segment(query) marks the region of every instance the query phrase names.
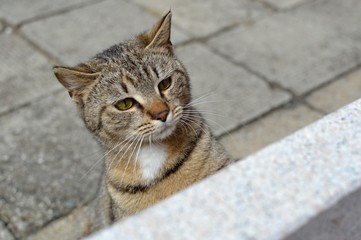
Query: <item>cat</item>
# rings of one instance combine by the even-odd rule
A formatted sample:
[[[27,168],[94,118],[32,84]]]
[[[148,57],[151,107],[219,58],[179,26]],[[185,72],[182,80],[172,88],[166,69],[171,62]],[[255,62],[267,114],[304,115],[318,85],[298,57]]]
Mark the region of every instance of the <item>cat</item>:
[[[89,60],[74,67],[54,66],[54,73],[59,82],[64,86],[75,103],[86,126],[101,144],[106,154],[105,161],[105,171],[95,206],[96,212],[92,230],[96,230],[144,209],[204,178],[214,173],[231,162],[230,158],[222,146],[216,140],[202,116],[192,105],[189,77],[185,68],[175,55],[171,40],[171,14],[170,10],[164,17],[149,30],[128,41],[110,47]]]

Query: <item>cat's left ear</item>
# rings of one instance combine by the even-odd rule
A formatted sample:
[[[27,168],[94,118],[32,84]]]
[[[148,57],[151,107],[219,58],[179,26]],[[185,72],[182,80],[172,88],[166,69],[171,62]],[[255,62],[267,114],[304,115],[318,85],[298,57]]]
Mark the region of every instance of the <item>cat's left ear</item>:
[[[148,41],[149,42],[146,48],[163,47],[173,51],[173,47],[171,41],[171,22],[172,14],[170,10],[164,17],[147,32],[144,34],[147,35]]]

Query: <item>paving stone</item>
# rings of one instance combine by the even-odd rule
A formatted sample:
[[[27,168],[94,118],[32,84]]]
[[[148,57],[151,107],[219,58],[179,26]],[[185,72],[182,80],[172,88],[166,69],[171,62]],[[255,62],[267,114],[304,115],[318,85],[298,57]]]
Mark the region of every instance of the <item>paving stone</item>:
[[[13,240],[14,238],[9,231],[5,226],[5,225],[0,219],[0,239],[3,240]]]
[[[265,2],[269,4],[270,4],[278,9],[285,9],[293,7],[300,4],[304,2],[311,1],[309,0],[262,0]]]
[[[295,107],[286,107],[276,111],[250,124],[245,126],[238,130],[221,138],[221,142],[234,159],[240,159],[263,148],[268,145],[289,135],[299,129],[313,122],[322,117],[322,115],[302,105],[299,105]]]
[[[1,86],[0,91],[0,113],[29,102],[33,99],[47,93],[51,92],[60,87],[52,73],[51,67],[47,60],[28,44],[20,38],[10,34],[1,34],[0,37],[0,73],[1,71],[0,82]]]
[[[226,0],[222,1],[214,0],[203,1],[179,0],[166,1],[162,0],[149,1],[145,0],[132,0],[135,2],[145,7],[151,11],[160,14],[167,11],[171,8],[173,13],[175,23],[185,30],[192,34],[193,36],[200,37],[213,33],[223,28],[239,23],[247,23],[269,14],[269,10],[267,9],[261,4],[255,1],[249,0]]]
[[[65,63],[71,65],[78,63],[85,60],[99,52],[119,42],[129,39],[135,35],[149,28],[159,20],[141,10],[139,7],[121,0],[113,0],[103,2],[83,8],[72,11],[68,13],[38,21],[25,26],[23,30],[27,36],[49,52]],[[173,36],[172,40],[176,44],[189,38],[181,32],[176,27],[172,29]]]
[[[97,168],[87,172],[101,156],[98,145],[85,128],[76,111],[68,95],[64,93],[52,95],[39,101],[34,101],[30,106],[0,117],[0,153],[0,211],[0,218],[8,223],[8,226],[17,237],[22,237],[38,229],[51,220],[65,214],[75,207],[93,197],[97,188],[101,169]]]
[[[87,219],[89,219],[89,213],[88,206],[84,206],[86,207],[81,207],[75,210],[70,214],[64,217],[53,222],[34,234],[28,236],[27,240],[62,240],[66,239],[67,240],[71,240],[80,239],[87,234],[83,231],[87,231],[85,227],[82,227],[87,225]]]
[[[361,31],[357,24],[361,21],[361,1],[357,0],[348,0],[344,1],[334,0],[323,0],[319,1],[315,1],[315,3],[308,6],[306,5],[301,8],[307,10],[304,12],[310,15],[306,17],[313,16],[314,19],[317,15],[317,20],[321,22],[321,20],[324,25],[328,25],[336,28],[340,35],[346,36],[359,42],[361,39]]]
[[[26,0],[15,0],[17,1],[9,0],[2,0],[1,3],[0,13],[0,17],[4,18],[13,24],[17,24],[26,20],[39,16],[50,13],[55,11],[64,9],[84,3],[91,2],[88,0],[69,0],[57,1],[35,0],[30,1]]]
[[[361,46],[355,36],[361,33],[361,29],[355,26],[360,20],[361,3],[356,4],[354,9],[348,7],[350,1],[322,1],[323,4],[309,4],[290,12],[280,14],[248,26],[242,26],[213,39],[208,43],[235,61],[245,64],[254,71],[261,73],[270,80],[278,83],[298,94],[304,93],[330,80],[336,75],[352,68],[361,62]],[[342,22],[336,25],[333,19],[337,13],[347,10],[342,16],[349,15],[348,20],[351,26],[346,25]],[[323,8],[335,10],[332,12],[323,11]]]
[[[290,96],[286,93],[279,90],[272,89],[260,79],[241,68],[232,64],[214,53],[204,46],[200,44],[194,43],[177,49],[178,55],[187,68],[190,76],[196,107],[202,111],[205,117],[214,130],[216,135],[224,133],[231,129],[256,117],[289,100]]]
[[[338,109],[349,103],[361,98],[361,69],[360,69],[347,75],[316,91],[306,98],[306,101],[315,107],[329,113],[333,112]]]

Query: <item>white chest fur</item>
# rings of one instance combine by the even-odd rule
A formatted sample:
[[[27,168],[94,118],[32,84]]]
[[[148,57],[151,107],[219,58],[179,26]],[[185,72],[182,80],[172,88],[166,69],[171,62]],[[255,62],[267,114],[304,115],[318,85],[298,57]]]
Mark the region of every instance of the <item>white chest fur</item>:
[[[167,150],[165,145],[159,145],[153,144],[151,145],[145,146],[141,148],[138,156],[138,160],[140,164],[142,171],[143,178],[149,182],[153,180],[164,163],[167,157]]]

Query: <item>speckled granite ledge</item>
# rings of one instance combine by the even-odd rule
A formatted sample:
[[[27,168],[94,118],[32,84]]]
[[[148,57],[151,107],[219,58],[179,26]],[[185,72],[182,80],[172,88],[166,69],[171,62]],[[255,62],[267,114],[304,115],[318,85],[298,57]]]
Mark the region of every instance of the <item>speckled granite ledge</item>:
[[[127,239],[238,239],[278,239],[283,238],[307,222],[312,218],[361,186],[361,99],[351,104],[296,133],[235,164],[198,184],[141,213],[96,234],[88,238],[89,240],[102,239],[110,240]]]

